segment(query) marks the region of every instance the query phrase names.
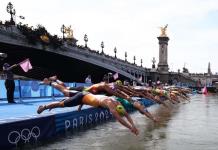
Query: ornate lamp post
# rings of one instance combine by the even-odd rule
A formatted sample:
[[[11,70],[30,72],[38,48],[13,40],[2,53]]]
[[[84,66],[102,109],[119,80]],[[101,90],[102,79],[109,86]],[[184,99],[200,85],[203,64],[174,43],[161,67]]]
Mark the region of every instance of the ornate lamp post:
[[[127,61],[127,52],[125,52],[125,61]]]
[[[64,24],[61,26],[61,31],[63,35],[63,41],[65,39],[64,34],[66,33],[65,28],[66,28]]]
[[[109,81],[110,77],[114,76],[113,75],[110,71],[107,75],[108,80],[107,80],[109,84],[110,79]]]
[[[15,9],[13,9],[13,6],[11,2],[9,2],[7,6],[7,10],[6,8],[7,11],[11,16],[10,22],[13,24],[15,24],[14,19],[13,21],[13,17],[16,13]]]
[[[143,60],[141,58],[141,68],[142,66]]]
[[[115,57],[116,59],[117,57],[116,55],[117,51],[116,46],[114,49]]]
[[[133,59],[134,61],[134,65],[135,63],[136,57],[134,55]]]
[[[87,49],[87,45],[88,39],[87,34],[84,35],[85,46]]]
[[[104,49],[104,42],[102,40],[101,44],[102,52],[100,53],[104,54],[103,47]]]
[[[152,62],[152,68],[155,68],[155,64],[156,62],[155,57],[153,57]]]

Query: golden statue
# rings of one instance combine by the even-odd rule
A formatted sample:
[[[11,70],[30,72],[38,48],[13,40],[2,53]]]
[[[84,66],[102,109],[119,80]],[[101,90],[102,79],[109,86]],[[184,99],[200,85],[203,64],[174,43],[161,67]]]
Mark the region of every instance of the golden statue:
[[[67,35],[67,37],[65,38],[72,39],[73,39],[73,30],[71,29],[71,25],[68,27],[64,27],[64,31]]]
[[[49,37],[45,34],[43,35],[41,35],[40,38],[43,42],[48,43],[50,42]]]
[[[161,36],[162,37],[166,37],[167,35],[166,34],[166,30],[168,25],[167,23],[164,27],[160,27],[161,33],[160,37]]]

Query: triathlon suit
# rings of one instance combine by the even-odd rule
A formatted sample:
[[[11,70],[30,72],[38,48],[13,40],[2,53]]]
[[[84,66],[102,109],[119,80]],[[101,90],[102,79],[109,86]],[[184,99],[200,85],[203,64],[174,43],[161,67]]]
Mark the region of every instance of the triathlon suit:
[[[130,103],[134,104],[136,102],[141,103],[139,104],[144,105],[142,101],[139,99],[135,98],[131,98],[131,99]]]
[[[78,91],[70,90],[69,93],[69,97],[73,97],[74,96],[78,93],[80,92]]]
[[[163,101],[169,98],[168,93],[166,90],[162,90],[156,89],[155,90],[157,94],[160,98],[161,101]]]
[[[71,90],[80,91],[80,92],[84,91],[88,92],[89,91],[89,87],[81,86],[77,87],[70,87],[67,89]]]
[[[180,95],[181,94],[177,91],[172,91],[170,92],[176,95]]]
[[[89,94],[85,96],[84,99],[85,103],[94,107],[97,107],[102,106],[101,103],[104,99],[105,100],[102,96],[103,95],[97,95]]]
[[[107,96],[103,95],[96,95],[90,94],[85,97],[88,98],[88,102],[87,103],[92,106],[96,107],[100,107],[98,106],[103,107],[103,105],[101,103],[106,99],[111,99],[109,100],[114,101],[118,102],[113,98],[111,98]],[[106,106],[105,107],[106,109]]]
[[[133,108],[133,104],[131,103],[127,100],[119,97],[115,97],[117,101],[121,103],[125,108]]]
[[[69,97],[71,97],[75,95],[79,92],[84,92],[82,91],[87,92],[89,91],[89,87],[81,86],[78,87],[71,87],[67,88],[69,89]]]
[[[85,87],[83,86],[79,86],[77,87],[70,87],[67,89],[72,90],[83,92],[81,91],[83,91]]]
[[[86,95],[83,99],[83,102],[88,105],[90,105],[96,107],[101,107],[108,108],[106,105],[107,101],[106,103],[102,103],[106,100],[105,99],[116,102],[117,104],[117,101],[113,98],[103,95],[97,95],[90,94]]]
[[[99,84],[95,84],[90,87],[85,90],[88,90],[92,92],[90,93],[97,94],[98,92],[98,90]]]
[[[110,84],[100,83],[99,84],[95,84],[89,87],[84,88],[83,91],[87,91],[94,94],[105,94],[105,90],[104,87],[101,86],[109,86],[113,91],[115,88],[114,84]],[[107,91],[106,94],[108,94]]]
[[[132,108],[130,109],[134,108],[134,105],[132,105],[136,102],[140,103],[141,105],[145,106],[143,103],[142,101],[136,99],[132,99],[131,102],[128,101],[124,99],[117,97],[116,100],[120,102],[125,108]],[[145,114],[143,113],[145,112],[149,112],[148,111],[146,107],[144,107],[144,112],[143,112],[139,111],[141,114]]]
[[[107,84],[114,92],[116,88],[115,86],[115,83],[109,83],[111,84]]]
[[[152,92],[154,95],[163,96],[167,96],[167,91],[158,89],[153,89]]]
[[[105,100],[105,96],[99,95],[94,95],[88,92],[79,92],[74,96],[64,100],[64,106],[67,107],[71,107],[83,104],[86,104],[94,107],[98,107],[101,106],[102,108],[101,102]],[[113,100],[112,98],[111,100]],[[83,101],[84,99],[84,103]]]
[[[75,96],[69,97],[69,98],[64,100],[64,106],[66,107],[70,107],[77,106],[83,104],[82,101],[83,97],[88,94],[90,93],[87,92],[77,92],[77,93],[73,95]]]

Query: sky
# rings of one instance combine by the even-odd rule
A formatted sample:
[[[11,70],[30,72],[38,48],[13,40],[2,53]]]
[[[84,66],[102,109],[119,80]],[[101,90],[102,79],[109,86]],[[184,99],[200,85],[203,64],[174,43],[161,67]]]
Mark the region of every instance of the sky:
[[[114,56],[114,49],[116,46],[118,58],[125,59],[125,52],[127,52],[127,60],[133,63],[133,57],[136,56],[136,62],[139,66],[142,58],[144,67],[151,68],[152,64],[151,60],[154,56],[158,64],[159,58],[159,46],[157,37],[160,35],[160,28],[168,24],[167,35],[170,39],[168,43],[168,64],[171,71],[181,70],[185,66],[192,73],[202,73],[207,72],[208,64],[210,61],[212,73],[218,72],[218,37],[218,0],[131,0],[9,0],[0,0],[0,21],[9,20],[10,16],[6,11],[6,7],[9,2],[13,3],[17,16],[23,15],[26,20],[22,20],[16,17],[16,23],[21,22],[30,26],[35,26],[39,24],[43,25],[52,35],[56,34],[61,37],[62,34],[60,29],[63,24],[72,27],[74,36],[78,41],[77,45],[84,45],[84,35],[87,34],[88,38],[88,45],[91,49],[101,51],[100,43],[104,41],[104,52],[109,55]]]

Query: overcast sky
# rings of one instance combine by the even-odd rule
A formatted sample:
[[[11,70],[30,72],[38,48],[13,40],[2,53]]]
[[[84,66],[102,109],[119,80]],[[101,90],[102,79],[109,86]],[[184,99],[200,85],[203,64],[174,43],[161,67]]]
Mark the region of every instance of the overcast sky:
[[[84,45],[83,35],[88,34],[88,45],[91,49],[100,50],[100,44],[103,40],[105,47],[104,52],[110,55],[114,55],[114,47],[117,47],[117,56],[124,60],[124,53],[127,51],[129,61],[133,63],[133,56],[136,55],[136,61],[140,66],[140,59],[143,59],[143,66],[151,68],[151,61],[154,56],[158,62],[159,58],[158,54],[159,50],[157,37],[161,34],[159,27],[164,26],[168,23],[167,34],[170,39],[168,45],[168,63],[170,70],[176,71],[184,66],[188,68],[190,72],[196,73],[207,72],[208,62],[211,62],[211,69],[213,73],[218,72],[218,0],[10,0],[0,0],[0,20],[5,20],[11,17],[6,11],[7,2],[12,2],[16,10],[17,16],[21,15],[25,17],[25,20],[21,20],[17,17],[16,21],[35,26],[38,24],[44,25],[51,34],[56,34],[61,36],[60,28],[63,23],[67,26],[71,25],[74,32],[74,36],[78,41],[78,45]]]

